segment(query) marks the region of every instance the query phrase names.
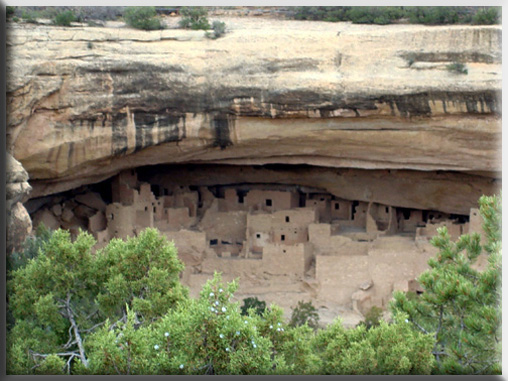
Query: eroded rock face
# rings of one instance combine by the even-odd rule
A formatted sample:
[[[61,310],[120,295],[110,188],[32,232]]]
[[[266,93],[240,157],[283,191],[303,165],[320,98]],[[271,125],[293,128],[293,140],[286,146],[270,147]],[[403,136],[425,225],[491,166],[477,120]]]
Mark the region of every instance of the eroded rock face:
[[[23,169],[22,165],[9,154],[6,154],[6,229],[7,233],[6,248],[6,253],[10,254],[14,251],[20,250],[25,239],[32,229],[32,222],[28,213],[22,203],[27,201],[32,188],[28,183],[28,173]]]
[[[225,37],[212,41],[205,38],[202,31],[171,30],[147,32],[123,28],[66,28],[35,26],[10,26],[7,35],[8,148],[30,174],[33,198],[53,194],[105,179],[124,169],[154,164],[205,163],[238,165],[303,164],[321,167],[311,178],[314,186],[332,190],[343,186],[333,185],[329,173],[342,168],[372,172],[343,178],[364,188],[340,192],[360,193],[359,199],[416,208],[429,208],[455,213],[467,212],[481,193],[493,193],[499,188],[501,141],[500,107],[501,75],[501,28],[497,26],[457,26],[429,27],[414,25],[374,26],[294,21],[245,21],[225,20],[231,30]],[[467,76],[448,71],[446,65],[454,61],[464,61],[468,68]],[[404,170],[408,177],[387,175],[395,170]],[[392,179],[397,190],[388,189]]]

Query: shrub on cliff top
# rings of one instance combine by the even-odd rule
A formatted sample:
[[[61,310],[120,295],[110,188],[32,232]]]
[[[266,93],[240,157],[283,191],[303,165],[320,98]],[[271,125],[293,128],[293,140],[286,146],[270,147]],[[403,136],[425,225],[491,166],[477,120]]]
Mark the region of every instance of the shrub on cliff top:
[[[212,39],[216,39],[224,35],[226,30],[226,24],[223,22],[219,21],[215,20],[217,21],[213,21],[212,26],[213,31],[212,33],[208,32],[205,33],[206,37]]]
[[[179,23],[181,27],[186,29],[201,30],[199,29],[206,30],[210,29],[210,25],[207,18],[208,14],[208,10],[203,7],[183,7],[180,11],[182,18]]]
[[[501,23],[499,7],[486,7],[482,9],[476,7],[454,6],[456,7],[442,6],[371,6],[367,7],[363,6],[333,6],[329,7],[319,6],[306,6],[304,7],[295,7],[294,18],[298,20],[320,20],[333,22],[344,21],[350,21],[354,23],[371,24],[388,24],[396,22],[402,22],[416,24],[443,25],[446,24],[497,24]]]
[[[126,23],[130,26],[137,29],[148,30],[154,30],[163,29],[163,26],[157,15],[155,7],[141,6],[143,7],[127,7],[125,11],[123,16]]]
[[[465,64],[459,62],[455,62],[446,66],[447,70],[454,73],[461,74],[468,74],[468,70]]]
[[[481,9],[473,16],[472,23],[478,25],[486,25],[501,24],[501,7],[489,7],[486,9]]]
[[[71,26],[71,22],[76,21],[76,17],[72,11],[70,10],[66,10],[68,11],[61,12],[55,15],[53,19],[53,23],[58,26]]]

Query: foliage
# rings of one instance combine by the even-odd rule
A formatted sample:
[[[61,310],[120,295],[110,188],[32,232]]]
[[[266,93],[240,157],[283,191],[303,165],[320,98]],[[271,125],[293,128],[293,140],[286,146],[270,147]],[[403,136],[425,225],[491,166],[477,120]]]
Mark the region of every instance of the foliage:
[[[393,323],[380,320],[378,310],[372,309],[363,324],[346,330],[338,319],[325,328],[317,328],[318,315],[311,302],[299,302],[288,325],[284,321],[282,309],[274,304],[268,307],[256,298],[246,298],[242,310],[237,302],[232,302],[238,282],[223,284],[219,274],[204,285],[199,298],[188,298],[187,291],[178,280],[183,266],[176,254],[175,247],[154,229],[147,229],[138,236],[126,240],[114,239],[103,249],[92,255],[91,248],[95,242],[89,234],[81,232],[73,242],[68,231],[58,230],[52,233],[45,243],[38,244],[37,253],[10,272],[8,285],[9,307],[16,322],[7,335],[7,374],[229,374],[340,374],[349,375],[457,373],[464,374],[501,374],[500,364],[501,202],[499,197],[481,197],[480,210],[485,220],[485,246],[481,246],[479,234],[463,235],[456,244],[451,242],[445,228],[431,241],[441,252],[429,262],[430,270],[420,276],[419,281],[425,292],[421,295],[396,293],[392,305]],[[482,251],[488,254],[488,266],[483,272],[472,267]]]
[[[478,24],[489,24],[500,23],[500,16],[499,7],[485,7],[485,9],[476,10],[472,8],[462,7],[430,6],[412,6],[408,7],[402,6],[330,6],[306,6],[304,7],[295,7],[294,18],[298,20],[319,20],[335,22],[342,21],[350,21],[354,23],[373,24],[383,25],[398,22],[408,22],[414,24],[442,25],[447,24],[467,24],[471,23]]]
[[[312,328],[317,329],[319,326],[319,314],[317,313],[317,309],[313,306],[311,301],[307,302],[299,301],[296,307],[292,311],[292,315],[290,320],[289,325],[293,327],[301,326],[305,324]]]
[[[125,22],[130,26],[137,29],[152,30],[163,29],[162,23],[158,17],[154,6],[142,6],[140,7],[127,7],[123,15]]]
[[[104,250],[92,255],[91,248],[96,242],[90,234],[81,232],[73,243],[68,231],[56,230],[42,247],[37,256],[10,274],[11,278],[8,283],[9,308],[16,322],[8,335],[8,371],[14,374],[30,374],[32,370],[41,367],[50,354],[58,354],[66,360],[67,371],[79,360],[86,369],[88,363],[85,345],[88,335],[100,326],[106,324],[106,317],[114,325],[126,318],[128,308],[135,309],[136,324],[149,323],[159,318],[179,301],[186,298],[187,293],[179,281],[179,273],[184,267],[177,257],[174,245],[169,243],[153,229],[147,229],[137,237],[126,240],[113,239]]]
[[[296,7],[295,10],[294,18],[298,20],[319,20],[335,22],[338,21],[348,21],[346,14],[353,7],[344,7],[306,6],[301,7]]]
[[[206,32],[205,36],[211,39],[216,39],[223,36],[225,34],[226,28],[226,24],[223,22],[215,20],[212,24],[213,33],[207,32]]]
[[[95,374],[265,374],[271,371],[272,365],[269,354],[270,340],[262,336],[256,326],[259,317],[255,315],[245,317],[240,314],[237,303],[233,303],[229,300],[237,286],[236,281],[224,286],[221,282],[220,276],[216,274],[213,279],[205,284],[198,299],[190,299],[179,304],[177,308],[168,312],[163,318],[152,325],[135,329],[135,320],[132,311],[125,326],[121,325],[110,331],[105,327],[96,333],[89,342],[91,365],[90,371]]]
[[[126,303],[134,309],[141,320],[152,320],[163,315],[168,309],[179,301],[187,297],[187,291],[180,283],[179,274],[185,268],[179,259],[173,242],[168,242],[165,237],[160,235],[156,229],[145,229],[138,237],[130,238],[126,240],[116,239],[111,240],[105,248],[95,256],[98,268],[102,269],[97,276],[97,281],[104,286],[97,295],[97,301],[103,314],[111,318],[121,316],[127,312],[124,307]]]
[[[462,235],[457,242],[452,242],[446,228],[441,228],[431,242],[439,251],[438,255],[429,261],[430,269],[419,276],[419,282],[425,291],[420,297],[412,300],[400,292],[394,294],[393,310],[406,312],[415,329],[434,334],[435,342],[433,353],[436,359],[435,373],[446,374],[500,374],[501,326],[500,288],[501,284],[501,197],[482,197],[479,201],[481,213],[484,219],[484,227],[486,242],[482,248],[479,233]],[[481,271],[473,267],[482,253],[488,254],[488,264],[485,270]]]
[[[406,56],[406,60],[408,67],[411,67],[416,61],[416,55],[411,53]]]
[[[6,18],[7,20],[13,17],[14,16],[16,7],[12,6],[6,6]]]
[[[75,13],[78,20],[83,21],[99,20],[103,21],[110,20],[115,20],[121,17],[126,7],[118,6],[75,6],[71,8]]]
[[[468,74],[468,70],[465,64],[458,62],[454,62],[446,66],[447,70],[454,73],[461,74]]]
[[[129,309],[126,323],[120,323],[110,330],[106,325],[96,332],[87,342],[90,364],[88,369],[81,368],[81,374],[190,374],[194,375],[285,374],[428,374],[434,361],[431,351],[433,341],[431,336],[414,331],[401,315],[393,325],[384,322],[368,331],[363,327],[345,331],[339,320],[330,328],[316,333],[306,325],[292,328],[284,323],[282,309],[272,304],[260,317],[251,308],[249,316],[241,315],[238,303],[230,302],[238,283],[222,284],[220,275],[215,274],[214,279],[207,282],[201,292],[199,299],[189,299],[181,302],[161,319],[152,324],[136,327],[136,315]]]
[[[87,331],[86,326],[80,327],[84,357],[76,356],[68,359],[59,352],[50,353],[52,348],[64,349],[55,330],[56,322],[43,327],[32,323],[26,318],[15,327],[16,339],[9,335],[8,358],[8,373],[13,374],[60,374],[69,370],[74,374],[118,374],[122,375],[141,374],[217,374],[308,374],[427,374],[434,361],[431,351],[433,343],[432,337],[413,330],[400,314],[394,324],[383,323],[369,330],[364,327],[346,330],[338,320],[328,328],[315,332],[307,325],[292,327],[284,323],[282,308],[272,305],[260,316],[251,308],[248,315],[242,315],[238,303],[230,301],[237,286],[236,280],[224,286],[219,275],[215,274],[213,279],[205,284],[198,299],[182,299],[162,317],[142,324],[133,306],[126,305],[125,319],[114,322],[108,319],[96,329]],[[40,303],[36,313],[41,320],[43,315],[48,323],[51,319],[51,303]],[[67,333],[67,325],[60,330]],[[37,356],[32,350],[37,347]],[[84,238],[81,234],[76,241]]]
[[[472,23],[476,25],[486,25],[501,24],[501,7],[488,7],[485,9],[481,9],[474,15],[472,19]]]
[[[186,29],[201,30],[199,29],[206,30],[210,29],[210,25],[207,17],[208,15],[208,10],[204,7],[183,7],[179,10],[182,17],[179,23],[181,27]]]
[[[53,19],[53,23],[56,25],[61,26],[70,26],[72,21],[76,21],[76,17],[72,11],[68,10],[57,14]]]
[[[365,326],[367,330],[373,327],[375,327],[379,326],[381,321],[382,321],[382,316],[383,310],[376,306],[374,306],[366,313],[364,321],[360,322],[359,325],[361,325]]]
[[[53,232],[42,223],[35,229],[35,234],[27,237],[23,244],[23,251],[19,252],[14,252],[9,256],[7,258],[7,269],[8,273],[22,267],[25,267],[31,259],[33,259],[38,255],[40,250],[42,249],[46,242],[48,242],[51,237]]]
[[[409,11],[409,19],[411,23],[420,24],[442,25],[447,24],[457,24],[460,20],[459,7],[436,6],[438,7],[411,7]]]
[[[364,375],[391,374],[415,374],[422,375],[429,374],[434,362],[431,352],[433,341],[432,336],[422,334],[413,330],[407,322],[405,315],[399,314],[395,316],[395,324],[390,324],[382,320],[381,324],[368,330],[364,325],[346,331],[343,327],[339,319],[323,330],[318,331],[313,344],[315,348],[314,352],[321,358],[322,364],[321,374]]]
[[[21,16],[24,21],[28,23],[37,23],[37,22],[36,18],[40,16],[35,12],[23,10]]]
[[[400,7],[353,7],[346,12],[346,17],[354,23],[367,24],[376,24],[383,25],[392,23],[395,21],[400,19],[404,14]]]
[[[94,20],[115,20],[122,15],[125,7],[119,6],[24,6],[22,7],[14,7],[16,16],[21,17],[23,13],[30,14],[35,18],[40,18],[53,19],[56,15],[70,10],[74,14],[76,22],[84,22]]]
[[[266,309],[266,302],[262,301],[261,301],[256,297],[249,297],[244,299],[243,300],[243,304],[241,307],[241,314],[245,316],[249,314],[249,309],[253,309],[256,314],[261,316],[265,311]]]

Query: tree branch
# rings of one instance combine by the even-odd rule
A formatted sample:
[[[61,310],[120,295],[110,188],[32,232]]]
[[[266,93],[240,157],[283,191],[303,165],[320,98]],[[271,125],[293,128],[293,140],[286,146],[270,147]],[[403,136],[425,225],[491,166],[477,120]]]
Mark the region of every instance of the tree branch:
[[[440,305],[440,311],[438,327],[435,334],[435,343],[433,352],[436,352],[436,360],[439,364],[440,360],[440,354],[441,353],[437,352],[438,341],[437,338],[439,333],[440,333],[442,326],[443,314],[444,310],[444,306],[442,305]]]
[[[45,358],[52,355],[63,356],[76,356],[79,354],[75,351],[71,352],[62,352],[46,354],[42,354],[31,351],[30,351],[32,356],[35,357],[41,357]]]
[[[79,331],[79,329],[74,318],[74,314],[70,305],[71,295],[72,294],[68,293],[67,298],[65,302],[66,304],[66,308],[67,316],[71,324],[72,329],[74,333],[75,339],[78,346],[79,351],[80,355],[79,356],[85,368],[88,368],[88,361],[85,354],[85,350],[83,344]]]
[[[419,329],[420,329],[423,333],[428,334],[430,333],[424,328],[417,323],[413,320],[410,321]]]
[[[90,328],[83,330],[79,331],[82,333],[88,333],[92,331],[96,328],[104,324],[105,324],[106,321],[104,321],[99,323],[98,323],[93,326]]]
[[[73,343],[73,338],[71,330],[72,330],[72,326],[70,326],[68,331],[69,337],[69,338],[67,342],[63,347],[65,349],[67,349],[74,344],[76,343],[74,341]]]

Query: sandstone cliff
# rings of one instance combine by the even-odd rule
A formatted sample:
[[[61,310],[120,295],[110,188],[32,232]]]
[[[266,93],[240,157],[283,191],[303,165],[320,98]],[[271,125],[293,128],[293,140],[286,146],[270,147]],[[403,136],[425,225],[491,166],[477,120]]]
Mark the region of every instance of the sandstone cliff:
[[[6,253],[10,254],[14,251],[20,250],[25,239],[32,229],[32,223],[29,215],[22,203],[27,201],[32,188],[28,183],[28,173],[23,169],[22,165],[9,154],[6,154],[6,230],[7,234],[6,247]]]
[[[493,193],[500,187],[501,155],[501,27],[448,26],[432,27],[414,25],[370,26],[320,22],[224,19],[231,30],[221,39],[208,40],[202,31],[169,30],[146,32],[123,28],[57,27],[9,24],[7,32],[7,148],[29,173],[33,189],[31,197],[44,196],[108,178],[123,169],[153,164],[227,164],[231,165],[302,164],[321,167],[304,181],[343,197],[354,193],[357,199],[406,207],[427,208],[467,214],[481,193]],[[445,67],[454,60],[466,63],[468,75],[453,73]],[[341,176],[344,168],[351,169],[350,176]],[[297,182],[299,174],[293,171],[292,179]],[[363,186],[359,192],[351,184]]]

